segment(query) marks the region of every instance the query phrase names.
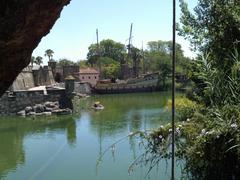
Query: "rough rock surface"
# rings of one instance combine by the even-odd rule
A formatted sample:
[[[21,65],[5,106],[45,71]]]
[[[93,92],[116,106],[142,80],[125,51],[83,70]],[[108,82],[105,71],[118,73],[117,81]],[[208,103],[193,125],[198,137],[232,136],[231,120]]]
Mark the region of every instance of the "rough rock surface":
[[[30,61],[32,52],[36,47],[40,41],[42,37],[48,34],[55,22],[59,18],[62,8],[70,2],[70,0],[0,0],[0,97],[4,93],[24,67],[28,65]]]
[[[72,112],[72,110],[68,108],[65,108],[63,109],[59,107],[59,103],[57,102],[47,102],[40,104],[36,104],[33,106],[29,106],[25,107],[25,109],[18,112],[16,114],[20,116],[37,116],[46,115],[48,116],[53,114],[58,115],[62,115],[71,114]]]

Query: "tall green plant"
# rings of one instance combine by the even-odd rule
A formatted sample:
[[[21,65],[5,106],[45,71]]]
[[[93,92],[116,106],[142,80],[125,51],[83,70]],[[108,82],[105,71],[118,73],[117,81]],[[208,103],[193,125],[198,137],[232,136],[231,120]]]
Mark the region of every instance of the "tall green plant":
[[[191,79],[195,82],[195,92],[201,99],[206,105],[215,106],[222,106],[228,104],[240,104],[240,99],[238,98],[240,94],[240,81],[239,77],[240,73],[240,60],[238,52],[236,48],[233,53],[228,56],[228,60],[233,65],[228,68],[222,68],[222,69],[215,67],[214,62],[208,59],[208,56],[203,56],[201,60],[195,61],[193,63],[193,68],[189,74]]]

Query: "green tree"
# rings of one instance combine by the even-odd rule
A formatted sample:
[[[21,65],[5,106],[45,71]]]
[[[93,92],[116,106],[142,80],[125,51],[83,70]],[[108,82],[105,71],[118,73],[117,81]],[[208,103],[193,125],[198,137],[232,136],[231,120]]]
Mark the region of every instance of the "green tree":
[[[148,49],[151,52],[160,52],[168,54],[172,53],[171,52],[171,43],[172,45],[171,41],[165,41],[159,40],[157,41],[151,41],[147,43]]]
[[[162,83],[163,88],[167,87],[166,86],[166,82],[169,77],[170,77],[171,73],[171,56],[162,52],[148,52],[146,55],[146,59],[151,63],[149,63],[149,67],[152,72],[156,72],[156,71],[160,72],[160,79]]]
[[[44,59],[40,56],[37,56],[35,60],[35,64],[40,65],[43,63],[42,59]]]
[[[108,57],[114,59],[112,60],[118,61],[120,62],[126,53],[126,49],[124,45],[120,43],[114,41],[110,39],[106,39],[108,40],[102,40],[99,44],[99,46],[96,45],[98,44],[91,44],[88,49],[89,51],[87,55],[87,57],[88,61],[91,65],[96,64],[98,56],[104,57]]]
[[[163,59],[169,59],[169,61],[171,61],[172,45],[172,41],[163,41],[160,40],[156,41],[151,41],[147,43],[148,47],[147,46],[147,51],[143,54],[146,54],[146,61],[150,66],[151,71],[157,71],[159,67],[158,65],[157,67],[158,61],[159,61]],[[182,72],[183,74],[183,70],[186,67],[190,60],[190,59],[184,56],[182,48],[180,44],[176,43],[176,69],[180,71],[178,73]]]
[[[54,53],[54,51],[50,49],[48,49],[44,52],[46,53],[43,55],[48,57],[49,61],[53,59],[52,58]]]
[[[110,39],[106,39],[108,40],[102,40],[100,43],[101,56],[105,57],[109,57],[117,61],[120,61],[123,57],[126,52],[126,50],[125,45],[118,42],[116,42]]]
[[[151,41],[147,43],[147,51],[144,52],[145,56],[144,61],[145,59],[145,67],[147,67],[147,71],[154,72],[159,71],[160,73],[160,79],[161,77],[163,87],[167,87],[167,81],[170,77],[171,73],[171,67],[172,47],[172,41],[165,41],[159,40],[157,41]],[[182,48],[180,44],[176,43],[176,72],[179,78],[179,83],[185,83],[181,85],[184,85],[187,81],[183,82],[184,77],[186,77],[187,73],[187,69],[190,63],[190,59],[184,56],[184,54]]]
[[[214,61],[216,66],[220,68],[228,68],[231,62],[227,60],[230,53],[234,52],[234,48],[240,49],[239,43],[240,39],[240,0],[198,0],[198,4],[194,9],[194,14],[189,11],[187,4],[184,0],[180,0],[180,4],[182,15],[180,19],[181,25],[182,26],[178,25],[178,30],[179,34],[189,40],[194,50],[198,50],[200,52],[204,54],[209,54],[209,59]]]
[[[147,43],[148,49],[149,52],[154,53],[160,53],[165,54],[171,56],[172,50],[172,41],[165,41],[160,40],[156,41],[151,41]],[[177,64],[179,62],[185,61],[183,60],[187,58],[185,57],[184,56],[183,51],[181,45],[177,43],[176,44],[176,60]]]
[[[106,79],[113,78],[119,78],[120,74],[120,64],[111,58],[107,57],[100,57],[100,59],[102,66],[102,74],[103,78],[108,78]]]
[[[140,61],[141,61],[143,56],[141,50],[137,49],[139,48],[133,47],[131,49],[131,56],[133,64],[133,75],[136,77],[140,76],[139,75],[140,65]]]
[[[163,58],[159,61],[157,62],[159,63],[157,63],[160,74],[160,79],[162,79],[163,87],[164,88],[166,88],[166,80],[170,77],[171,73],[171,60],[168,58]]]
[[[89,64],[87,60],[79,60],[79,62],[78,60],[76,64],[78,64],[80,68],[85,68],[89,67]]]
[[[35,57],[33,56],[31,56],[31,60],[30,61],[32,67],[35,62]]]
[[[72,65],[76,65],[76,63],[68,59],[64,58],[60,59],[59,60],[57,63],[58,65],[63,66]]]

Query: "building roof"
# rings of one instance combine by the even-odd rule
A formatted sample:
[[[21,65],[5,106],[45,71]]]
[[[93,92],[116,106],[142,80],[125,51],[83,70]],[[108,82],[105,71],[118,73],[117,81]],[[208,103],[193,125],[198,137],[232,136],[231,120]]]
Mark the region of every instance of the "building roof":
[[[65,79],[66,80],[75,80],[75,79],[72,75],[68,75]]]
[[[83,74],[99,74],[99,71],[95,70],[97,69],[91,68],[83,68],[85,69],[80,68],[80,72],[78,73]]]

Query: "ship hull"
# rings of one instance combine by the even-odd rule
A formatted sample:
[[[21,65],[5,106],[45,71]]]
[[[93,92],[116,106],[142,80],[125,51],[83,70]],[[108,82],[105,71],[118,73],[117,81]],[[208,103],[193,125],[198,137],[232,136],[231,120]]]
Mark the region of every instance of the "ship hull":
[[[113,87],[97,88],[93,88],[93,92],[97,94],[115,94],[126,93],[130,93],[147,92],[152,92],[157,91],[160,89],[156,87],[158,86],[153,86],[147,87],[141,86],[143,87]]]

